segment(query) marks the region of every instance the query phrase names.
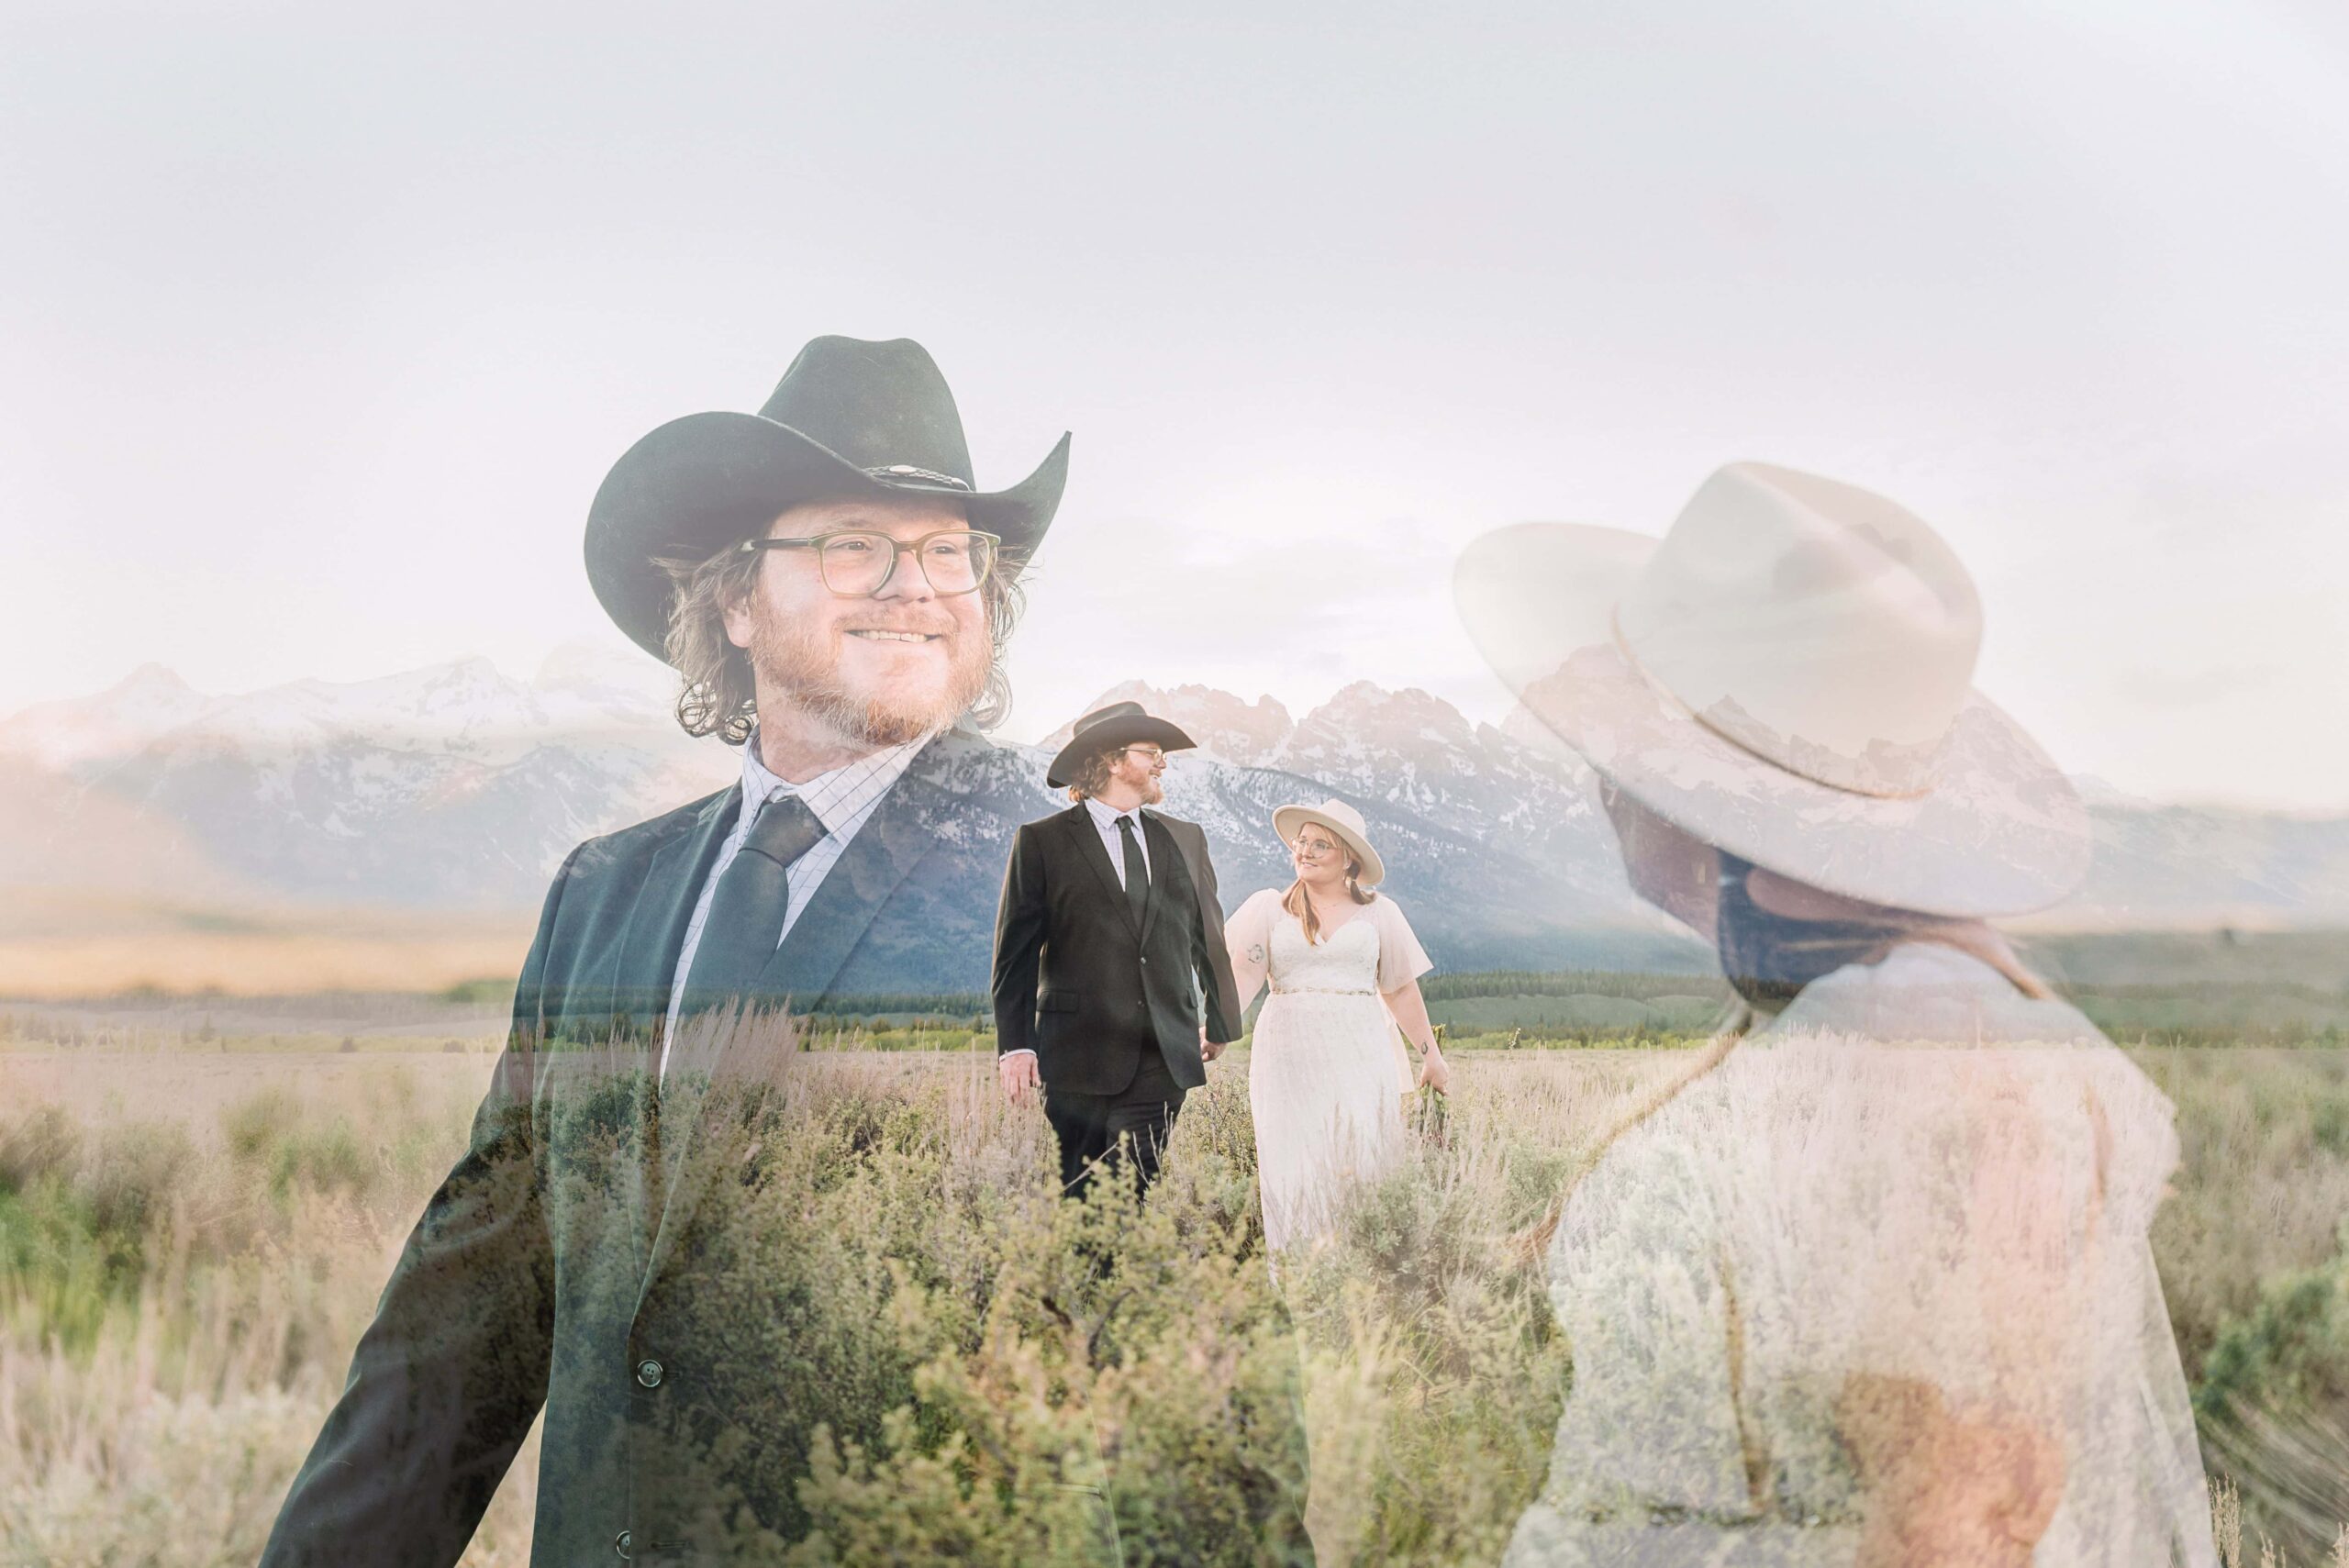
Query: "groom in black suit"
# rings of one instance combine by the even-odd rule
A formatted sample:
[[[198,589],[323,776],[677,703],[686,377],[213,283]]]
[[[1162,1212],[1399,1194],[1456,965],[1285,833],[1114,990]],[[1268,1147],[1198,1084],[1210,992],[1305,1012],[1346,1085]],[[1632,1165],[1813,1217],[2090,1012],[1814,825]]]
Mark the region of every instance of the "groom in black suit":
[[[985,952],[985,902],[998,862],[973,829],[1023,789],[1011,754],[976,731],[1005,699],[998,657],[1017,602],[1008,584],[1050,523],[1065,482],[1066,437],[1027,480],[1006,491],[978,491],[952,393],[919,344],[820,338],[806,346],[760,414],[703,413],[662,425],[620,458],[594,500],[584,539],[589,582],[622,631],[681,673],[680,723],[742,749],[740,784],[578,848],[557,873],[517,989],[512,1031],[461,1157],[408,1238],[332,1411],[275,1521],[263,1568],[445,1568],[457,1561],[535,1418],[544,1415],[533,1562],[703,1562],[740,1551],[763,1562],[796,1529],[812,1422],[795,1400],[793,1356],[726,1370],[743,1316],[721,1285],[747,1278],[735,1196],[754,1169],[743,1110],[787,1061],[788,1033],[731,1011],[911,987],[909,978],[952,973],[953,937]]]
[[[1076,803],[1065,812],[1023,825],[1015,835],[998,911],[992,985],[1003,1086],[1017,1104],[1042,1086],[1047,1115],[1058,1139],[1064,1190],[1074,1194],[1131,1138],[1137,1184],[1148,1187],[1186,1091],[1205,1084],[1205,1064],[1240,1034],[1240,1010],[1205,834],[1196,824],[1145,808],[1162,801],[1165,752],[1196,744],[1179,728],[1124,701],[1084,716],[1047,773],[1048,785],[1066,788]]]

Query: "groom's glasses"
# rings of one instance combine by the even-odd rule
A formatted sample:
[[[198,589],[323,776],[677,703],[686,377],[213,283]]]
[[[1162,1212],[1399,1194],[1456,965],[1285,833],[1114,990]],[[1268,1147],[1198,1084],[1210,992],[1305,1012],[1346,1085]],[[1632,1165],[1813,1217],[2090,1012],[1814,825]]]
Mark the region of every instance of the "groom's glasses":
[[[877,595],[894,576],[900,554],[912,556],[931,590],[940,596],[957,596],[977,590],[994,573],[1000,540],[997,535],[974,530],[944,530],[906,543],[878,531],[846,530],[801,539],[752,539],[742,541],[740,551],[811,549],[817,552],[819,574],[827,589],[837,595],[861,597]]]

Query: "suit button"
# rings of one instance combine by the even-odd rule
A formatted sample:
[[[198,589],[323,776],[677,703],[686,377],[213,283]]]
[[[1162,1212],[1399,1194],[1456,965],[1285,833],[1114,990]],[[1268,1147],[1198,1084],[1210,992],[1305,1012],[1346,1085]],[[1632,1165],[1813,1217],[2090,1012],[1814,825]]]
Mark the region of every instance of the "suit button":
[[[624,1529],[616,1536],[615,1544],[616,1552],[624,1559],[629,1558],[631,1546],[631,1532]]]
[[[648,1389],[659,1386],[663,1378],[663,1367],[658,1360],[647,1358],[636,1365],[635,1373],[638,1382]]]

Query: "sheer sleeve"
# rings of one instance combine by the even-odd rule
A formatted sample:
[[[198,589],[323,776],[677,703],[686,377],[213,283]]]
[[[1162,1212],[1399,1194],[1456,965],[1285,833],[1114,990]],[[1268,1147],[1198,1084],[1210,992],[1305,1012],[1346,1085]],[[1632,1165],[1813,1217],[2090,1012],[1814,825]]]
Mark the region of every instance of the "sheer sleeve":
[[[1269,949],[1273,920],[1279,913],[1279,894],[1266,888],[1252,895],[1226,924],[1226,940],[1237,993],[1237,1006],[1243,1013],[1265,983],[1269,966]]]
[[[1376,984],[1381,994],[1390,994],[1434,968],[1432,962],[1421,946],[1398,905],[1390,897],[1382,894],[1369,907],[1371,916],[1379,922],[1380,951]]]

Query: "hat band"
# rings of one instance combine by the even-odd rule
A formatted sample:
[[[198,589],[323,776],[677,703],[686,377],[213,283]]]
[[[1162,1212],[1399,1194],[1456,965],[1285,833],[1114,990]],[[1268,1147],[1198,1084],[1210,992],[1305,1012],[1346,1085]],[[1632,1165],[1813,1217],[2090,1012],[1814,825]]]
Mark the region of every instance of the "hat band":
[[[911,480],[943,485],[964,492],[973,492],[974,485],[956,476],[909,464],[899,463],[863,468],[863,472],[871,477],[883,482]]]
[[[1764,762],[1812,782],[1850,793],[1880,799],[1917,799],[1934,790],[1944,737],[1924,745],[1876,741],[1866,754],[1854,759],[1798,736],[1787,737],[1745,713],[1728,698],[1706,711],[1696,710],[1641,661],[1620,627],[1619,606],[1609,610],[1609,624],[1616,648],[1649,686],[1676,712]]]

